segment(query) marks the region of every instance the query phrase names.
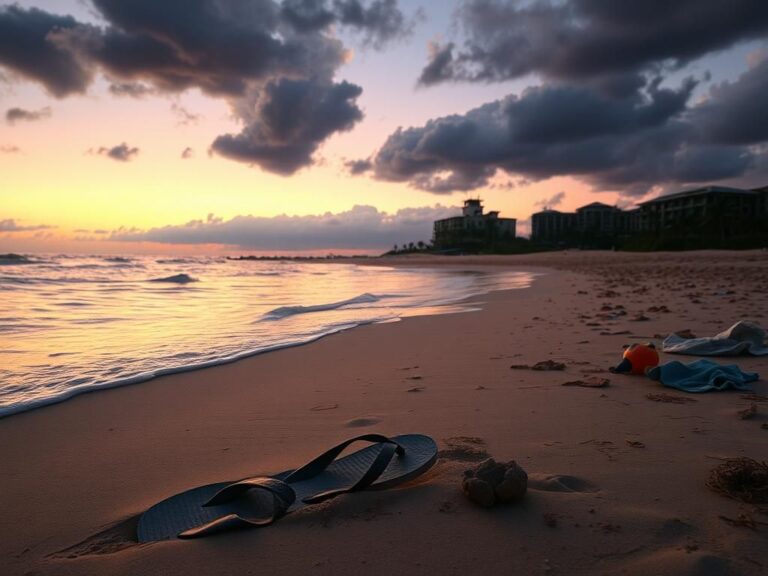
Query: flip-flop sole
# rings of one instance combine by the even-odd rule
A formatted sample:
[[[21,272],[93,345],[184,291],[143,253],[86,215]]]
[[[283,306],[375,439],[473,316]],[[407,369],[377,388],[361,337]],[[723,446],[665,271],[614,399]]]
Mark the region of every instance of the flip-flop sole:
[[[202,507],[212,496],[233,481],[206,485],[183,492],[162,501],[148,509],[140,518],[137,530],[138,540],[142,543],[176,538],[180,533],[228,515],[241,513],[253,517],[253,509],[271,510],[271,494],[260,490],[251,490],[247,497],[215,506]],[[381,449],[381,444],[374,444],[334,461],[321,473],[305,481],[294,482],[290,484],[296,494],[296,500],[289,508],[288,513],[304,507],[303,499],[320,493],[353,485],[370,467]],[[387,489],[419,476],[433,465],[437,457],[437,446],[433,439],[427,436],[413,434],[391,437],[406,450],[404,456],[395,456],[381,475],[367,490]],[[270,475],[278,479],[285,479],[293,470]]]

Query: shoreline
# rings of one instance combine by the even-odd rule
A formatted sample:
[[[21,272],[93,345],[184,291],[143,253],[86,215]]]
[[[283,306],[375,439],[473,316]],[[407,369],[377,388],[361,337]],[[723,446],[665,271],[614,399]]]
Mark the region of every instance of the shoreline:
[[[284,349],[303,346],[316,342],[320,339],[367,325],[402,321],[408,317],[437,315],[477,311],[471,304],[474,300],[497,291],[528,289],[532,287],[536,275],[544,273],[540,271],[518,270],[523,274],[528,274],[530,278],[530,285],[521,287],[492,288],[482,292],[459,297],[438,298],[432,303],[405,310],[400,316],[383,320],[374,319],[358,321],[350,325],[332,328],[319,334],[312,335],[301,340],[296,340],[240,352],[234,355],[208,360],[200,363],[174,367],[161,368],[149,373],[139,374],[110,382],[93,384],[68,390],[58,395],[6,406],[0,406],[0,419],[62,403],[84,394],[90,394],[121,387],[142,384],[166,376],[207,369]],[[482,266],[461,267],[463,271],[500,272],[497,266],[493,268]],[[437,265],[432,268],[426,267],[425,270],[437,271],[446,266]],[[466,306],[465,310],[454,309],[462,305]],[[350,266],[365,264],[349,263]],[[416,313],[407,313],[410,309]]]
[[[768,432],[761,430],[768,404],[759,402],[756,420],[740,420],[735,413],[749,403],[738,393],[702,394],[686,405],[651,402],[646,393],[675,392],[645,378],[606,374],[621,357],[621,345],[635,338],[687,328],[701,335],[714,334],[749,312],[766,325],[766,254],[754,253],[737,258],[730,254],[703,257],[624,261],[607,253],[538,260],[552,272],[536,279],[533,288],[498,292],[485,296],[483,309],[474,313],[410,317],[401,322],[362,326],[302,346],[259,355],[222,366],[157,378],[141,386],[119,387],[0,420],[0,459],[9,465],[0,477],[8,522],[0,531],[0,557],[10,574],[246,573],[257,564],[260,571],[282,574],[389,573],[425,574],[497,571],[550,574],[596,573],[757,574],[768,564],[766,532],[732,527],[720,519],[757,511],[709,491],[704,482],[717,457],[762,456]],[[275,526],[195,541],[176,541],[140,546],[130,541],[131,520],[157,500],[194,485],[296,467],[343,438],[368,432],[430,434],[441,448],[439,463],[424,477],[401,489],[345,496],[282,519]],[[516,459],[530,474],[531,486],[523,506],[487,511],[472,506],[459,492],[462,470],[489,455],[501,460]],[[671,313],[649,313],[650,321],[635,323],[626,318],[600,319],[601,307],[620,304],[632,312],[665,303]],[[511,364],[531,364],[548,358],[567,363],[565,372],[510,371]],[[594,373],[611,378],[606,389],[562,387],[563,382]],[[721,360],[768,375],[767,358],[734,358]],[[578,491],[557,491],[549,476],[581,480]],[[735,295],[714,295],[720,283],[739,289]],[[758,395],[768,393],[764,378],[753,387]]]

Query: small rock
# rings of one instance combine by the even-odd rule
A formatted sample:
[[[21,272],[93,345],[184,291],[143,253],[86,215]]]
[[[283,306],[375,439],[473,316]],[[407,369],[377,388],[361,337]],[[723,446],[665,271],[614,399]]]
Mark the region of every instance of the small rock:
[[[463,485],[463,489],[466,496],[475,503],[483,507],[492,507],[496,502],[493,487],[488,483],[476,478],[465,478]]]
[[[490,457],[475,468],[464,471],[463,491],[470,500],[483,507],[491,507],[495,505],[516,502],[523,498],[527,490],[527,474],[514,460],[507,463],[498,463]]]

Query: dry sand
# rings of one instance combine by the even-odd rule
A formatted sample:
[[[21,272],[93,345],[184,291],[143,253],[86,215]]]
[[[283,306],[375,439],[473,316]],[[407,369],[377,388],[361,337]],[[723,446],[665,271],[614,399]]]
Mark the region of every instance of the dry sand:
[[[742,318],[768,324],[768,252],[629,255],[573,252],[520,257],[395,258],[396,265],[508,266],[542,271],[532,289],[502,292],[485,297],[482,312],[411,318],[398,323],[361,327],[300,348],[287,349],[227,365],[79,397],[64,403],[0,420],[0,571],[3,575],[94,574],[586,574],[764,574],[768,568],[768,512],[721,496],[704,485],[710,470],[726,457],[768,458],[768,402],[736,392],[688,395],[694,402],[679,403],[650,401],[648,394],[682,395],[644,377],[610,375],[606,369],[619,361],[623,345],[686,328],[710,336]],[[373,431],[389,434],[417,432],[432,435],[441,445],[441,458],[429,474],[402,489],[345,496],[286,517],[271,527],[196,540],[137,545],[131,538],[136,515],[155,502],[189,486],[294,468],[345,437]],[[487,456],[520,462],[532,479],[523,505],[489,510],[477,508],[460,494],[462,471]],[[566,371],[511,370],[510,366],[552,359],[566,363]],[[611,379],[607,388],[563,387],[564,382],[592,375]],[[768,374],[768,359],[738,358],[741,368]],[[744,421],[736,413],[754,403],[759,413]],[[726,521],[753,518],[755,530]],[[759,381],[754,393],[768,395],[768,383]],[[649,320],[632,321],[642,312]]]

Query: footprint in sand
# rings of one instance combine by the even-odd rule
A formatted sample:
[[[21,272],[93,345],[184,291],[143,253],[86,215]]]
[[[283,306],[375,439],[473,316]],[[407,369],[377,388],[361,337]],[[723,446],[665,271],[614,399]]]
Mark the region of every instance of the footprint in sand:
[[[597,486],[588,481],[575,476],[565,475],[556,475],[548,474],[535,473],[529,474],[528,481],[528,488],[535,490],[553,492],[569,492],[588,493],[600,491]]]
[[[484,448],[485,442],[482,438],[461,436],[448,438],[444,440],[447,447],[438,452],[438,457],[447,460],[463,462],[478,462],[486,459],[490,457],[488,453]]]
[[[382,422],[382,419],[375,417],[363,417],[350,420],[345,423],[345,426],[349,428],[365,427],[372,426],[381,422]]]

